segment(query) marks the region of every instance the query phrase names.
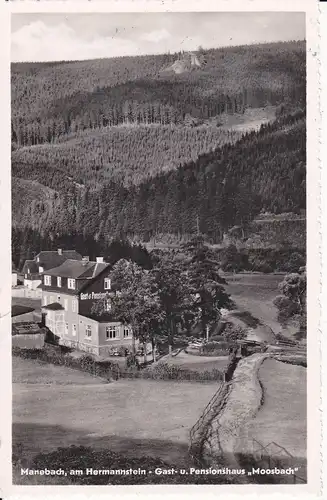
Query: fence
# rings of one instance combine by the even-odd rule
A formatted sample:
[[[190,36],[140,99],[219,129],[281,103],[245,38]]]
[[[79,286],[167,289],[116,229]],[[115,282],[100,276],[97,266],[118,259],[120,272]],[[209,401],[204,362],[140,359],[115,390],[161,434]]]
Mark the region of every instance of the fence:
[[[210,426],[210,422],[219,411],[220,411],[229,392],[230,383],[222,382],[220,386],[203,411],[200,417],[191,429],[189,435],[189,439],[190,443],[189,448],[189,453],[191,457],[197,464],[201,465],[203,461],[203,449],[210,433],[211,429]]]
[[[232,383],[226,382],[221,385],[204,410],[201,416],[190,431],[190,441],[189,452],[193,461],[202,467],[213,466],[226,466],[232,469],[244,469],[250,472],[252,468],[269,469],[285,469],[289,467],[295,470],[297,466],[304,471],[302,475],[306,477],[306,460],[303,456],[295,458],[287,449],[273,441],[265,446],[253,437],[251,426],[247,425],[255,416],[260,406],[259,395],[256,391],[256,386],[251,378],[251,373],[255,368],[255,364],[262,363],[262,356],[256,355],[251,358],[251,363],[245,360],[240,368],[234,375]],[[256,474],[239,477],[233,477],[236,483],[253,482],[266,484],[271,483],[306,483],[306,479],[299,474],[297,469],[291,474]],[[249,399],[244,395],[249,391]]]
[[[220,462],[231,468],[243,468],[248,471],[253,468],[268,469],[285,469],[289,467],[293,468],[299,465],[303,471],[303,476],[299,475],[296,470],[295,474],[285,475],[261,475],[246,477],[246,482],[251,481],[265,484],[269,482],[282,483],[307,484],[306,473],[306,459],[299,459],[295,457],[284,447],[274,441],[266,445],[263,444],[253,437],[246,440],[249,448],[246,452],[239,450],[223,449],[222,442],[226,443],[229,441],[235,443],[239,442],[242,437],[236,429],[234,431],[219,424],[213,427],[211,419],[206,423],[206,416],[209,416],[211,409],[215,407],[216,399],[222,396],[222,388],[220,388],[208,404],[205,411],[190,432],[190,438],[191,444],[189,450],[192,458],[199,466],[206,466],[216,464]],[[203,431],[199,438],[197,434],[202,427]],[[237,482],[244,482],[244,476],[242,480],[237,479]]]
[[[40,289],[32,290],[26,287],[21,286],[16,288],[16,287],[11,289],[11,293],[12,297],[27,298],[37,299],[41,299],[42,297],[42,290]]]
[[[252,456],[259,462],[268,462],[268,468],[273,468],[279,466],[281,461],[285,463],[285,462],[290,461],[289,467],[294,467],[294,463],[296,462],[296,458],[284,447],[280,445],[274,441],[271,441],[268,445],[264,445],[256,439],[252,437]],[[307,482],[306,478],[301,477],[297,474],[292,474],[292,481],[294,484]],[[305,473],[306,476],[306,470]]]

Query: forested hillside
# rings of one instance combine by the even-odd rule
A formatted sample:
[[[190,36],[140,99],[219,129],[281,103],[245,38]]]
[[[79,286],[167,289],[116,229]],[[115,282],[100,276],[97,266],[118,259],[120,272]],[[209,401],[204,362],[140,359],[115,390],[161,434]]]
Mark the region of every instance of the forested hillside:
[[[196,160],[199,155],[211,151],[224,144],[234,142],[241,137],[241,133],[212,126],[191,127],[153,126],[134,126],[106,127],[99,130],[85,131],[77,135],[70,136],[64,141],[36,146],[23,147],[12,152],[12,174],[24,178],[27,169],[30,179],[38,180],[54,188],[54,180],[48,174],[49,167],[64,172],[64,176],[60,175],[61,187],[72,177],[79,184],[94,187],[113,178],[126,184],[138,183],[145,178],[166,171],[176,168],[192,160]]]
[[[76,234],[102,242],[114,237],[131,237],[145,241],[156,235],[171,234],[178,238],[186,237],[199,231],[213,242],[221,242],[225,232],[235,224],[246,225],[260,212],[298,212],[305,207],[306,149],[305,99],[305,44],[301,42],[283,43],[207,50],[198,52],[199,65],[188,65],[190,54],[172,54],[52,64],[15,64],[12,68],[12,133],[13,227],[23,229],[28,227],[51,239],[63,235]],[[257,114],[257,127],[248,126],[246,121],[255,120]]]
[[[12,122],[13,142],[19,145],[31,145],[52,141],[70,132],[124,123],[157,123],[161,124],[182,123],[187,115],[204,120],[226,112],[242,112],[247,106],[257,108],[270,104],[277,105],[289,100],[305,104],[305,45],[301,42],[258,45],[207,50],[201,55],[202,65],[180,74],[162,71],[175,60],[189,57],[188,53],[157,56],[128,57],[90,61],[49,64],[12,64]]]

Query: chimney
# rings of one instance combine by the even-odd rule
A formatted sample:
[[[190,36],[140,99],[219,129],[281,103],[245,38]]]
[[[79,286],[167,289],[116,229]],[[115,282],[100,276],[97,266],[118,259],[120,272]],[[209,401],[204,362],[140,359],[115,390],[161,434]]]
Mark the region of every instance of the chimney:
[[[103,263],[103,257],[96,257],[96,262],[99,263]]]
[[[58,254],[61,255],[62,255],[62,249],[58,249]]]

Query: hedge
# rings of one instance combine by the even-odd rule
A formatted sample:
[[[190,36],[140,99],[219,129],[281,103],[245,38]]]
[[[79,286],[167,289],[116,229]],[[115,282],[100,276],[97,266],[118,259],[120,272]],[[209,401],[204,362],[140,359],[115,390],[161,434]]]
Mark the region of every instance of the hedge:
[[[68,354],[69,350],[63,346],[45,346],[45,349],[22,349],[15,347],[12,351],[13,356],[18,356],[25,359],[35,359],[44,362],[56,365],[69,367],[75,369],[106,379],[107,381],[118,380],[120,370],[118,364],[109,361],[103,362],[97,362],[90,356],[86,354],[78,358],[73,357]]]
[[[79,358],[75,358],[66,353],[68,349],[63,346],[46,346],[43,350],[33,349],[27,349],[13,348],[12,352],[14,356],[18,356],[27,359],[35,359],[44,362],[76,369],[105,379],[108,381],[117,380],[120,378],[161,380],[212,381],[223,380],[224,375],[221,371],[213,369],[214,370],[198,372],[187,369],[183,369],[178,366],[164,363],[159,363],[151,367],[140,370],[133,367],[122,370],[118,364],[109,361],[99,362],[95,361],[92,357],[86,354]]]
[[[138,371],[132,368],[129,370],[121,371],[120,376],[124,378],[135,378],[157,380],[194,381],[200,382],[215,381],[220,381],[224,379],[224,373],[216,369],[200,371],[195,371],[183,368],[179,366],[167,363],[159,363],[157,364]]]

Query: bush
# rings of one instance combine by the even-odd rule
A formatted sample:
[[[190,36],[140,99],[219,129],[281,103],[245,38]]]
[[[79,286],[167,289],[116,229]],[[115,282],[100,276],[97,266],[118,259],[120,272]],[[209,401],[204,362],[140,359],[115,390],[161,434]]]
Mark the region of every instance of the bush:
[[[22,349],[15,347],[12,351],[13,356],[18,356],[27,359],[36,359],[40,361],[56,365],[68,367],[89,373],[95,376],[98,376],[109,381],[118,379],[120,370],[118,365],[109,361],[105,362],[96,362],[91,356],[86,354],[79,358],[75,358],[65,353],[67,352],[65,346],[45,346],[45,349]]]
[[[121,377],[132,378],[136,378],[157,380],[200,381],[217,381],[223,380],[223,373],[218,370],[205,370],[201,372],[185,369],[173,364],[165,363],[159,363],[151,367],[138,371],[132,369],[121,372]]]
[[[185,351],[190,355],[201,356],[213,356],[211,357],[220,356],[226,356],[229,354],[229,350],[224,349],[220,349],[219,347],[209,350],[208,350],[207,351],[205,347],[199,349],[193,348],[195,349],[189,348]]]
[[[299,313],[299,308],[298,304],[293,301],[289,298],[284,295],[279,295],[274,299],[273,303],[277,308],[279,312],[278,315],[278,319],[281,324],[285,323],[288,319]]]
[[[225,328],[222,333],[225,340],[230,346],[230,342],[235,343],[235,341],[244,339],[247,335],[246,330],[240,326],[235,325],[231,323],[227,323]]]

